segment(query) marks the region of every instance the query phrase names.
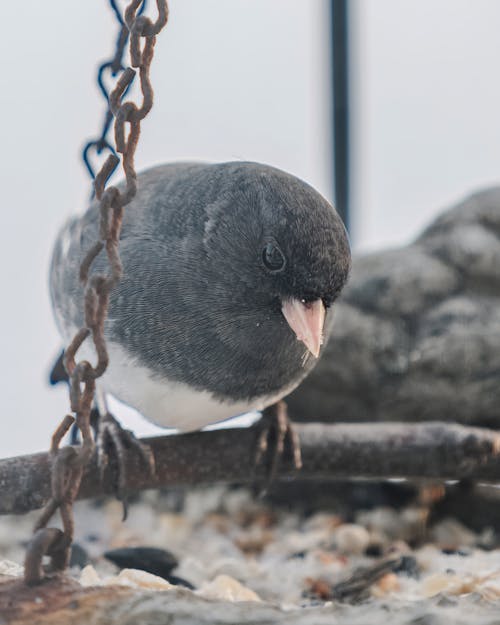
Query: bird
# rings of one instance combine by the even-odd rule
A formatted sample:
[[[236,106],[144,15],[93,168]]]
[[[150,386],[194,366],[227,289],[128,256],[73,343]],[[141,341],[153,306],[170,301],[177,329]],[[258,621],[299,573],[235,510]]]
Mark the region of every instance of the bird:
[[[119,243],[123,276],[112,292],[104,331],[109,353],[109,366],[98,382],[99,389],[138,410],[145,419],[160,426],[191,432],[245,412],[268,409],[292,391],[314,367],[331,332],[333,315],[330,310],[346,282],[350,266],[350,248],[346,230],[334,207],[316,190],[293,175],[264,164],[238,161],[222,163],[173,163],[156,166],[138,175],[136,196],[126,208]],[[84,214],[70,219],[61,230],[55,242],[50,269],[50,293],[56,324],[66,345],[84,323],[84,286],[79,279],[79,266],[88,250],[99,237],[99,202],[93,201]],[[91,361],[95,358],[91,341],[86,341],[78,354]],[[106,271],[106,256],[102,252],[93,264],[93,271]]]

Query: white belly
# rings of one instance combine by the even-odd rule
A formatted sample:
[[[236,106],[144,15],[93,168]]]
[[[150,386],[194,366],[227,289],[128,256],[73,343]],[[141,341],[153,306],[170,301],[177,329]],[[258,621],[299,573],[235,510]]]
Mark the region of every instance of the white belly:
[[[148,420],[160,426],[176,428],[184,431],[197,430],[206,426],[243,413],[262,409],[274,403],[293,390],[297,384],[291,385],[278,394],[260,397],[253,401],[221,402],[206,391],[197,391],[182,383],[155,378],[147,368],[137,364],[121,346],[108,342],[110,363],[107,371],[98,382],[99,388],[115,396],[120,400],[136,409]],[[88,357],[90,345],[88,341],[82,347],[81,357]],[[91,361],[96,361],[94,356]]]

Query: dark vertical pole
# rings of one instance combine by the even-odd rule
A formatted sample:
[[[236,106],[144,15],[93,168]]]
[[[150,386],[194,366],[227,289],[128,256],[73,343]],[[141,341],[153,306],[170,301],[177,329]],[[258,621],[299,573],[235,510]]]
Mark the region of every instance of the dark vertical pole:
[[[334,160],[334,189],[335,205],[347,228],[350,229],[349,195],[349,162],[350,158],[349,147],[349,81],[348,70],[349,66],[348,51],[348,0],[331,0],[331,36],[333,99],[333,138]]]

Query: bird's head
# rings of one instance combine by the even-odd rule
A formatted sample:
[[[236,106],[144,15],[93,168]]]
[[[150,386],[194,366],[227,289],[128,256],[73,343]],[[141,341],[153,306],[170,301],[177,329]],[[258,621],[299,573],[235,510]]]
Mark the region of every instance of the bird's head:
[[[224,189],[214,204],[208,207],[209,218],[205,225],[204,247],[208,266],[213,268],[210,280],[211,295],[218,303],[216,307],[222,311],[220,332],[229,342],[234,340],[234,333],[227,328],[227,312],[242,324],[251,324],[255,327],[249,341],[262,346],[263,342],[276,346],[280,341],[297,344],[297,338],[316,359],[319,355],[321,345],[329,329],[328,310],[339,294],[347,279],[350,266],[350,249],[344,225],[333,207],[313,188],[291,175],[270,167],[253,163],[229,163],[215,167],[224,168],[223,174],[218,170]]]

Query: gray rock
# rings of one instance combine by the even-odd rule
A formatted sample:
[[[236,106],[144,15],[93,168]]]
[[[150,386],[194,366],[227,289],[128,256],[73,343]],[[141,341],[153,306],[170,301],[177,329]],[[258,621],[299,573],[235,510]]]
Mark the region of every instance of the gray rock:
[[[369,254],[355,259],[350,280],[335,308],[333,335],[317,368],[288,399],[290,414],[297,420],[354,421],[391,420],[449,420],[492,426],[499,424],[500,384],[500,188],[493,188],[475,194],[441,215],[410,246]]]

